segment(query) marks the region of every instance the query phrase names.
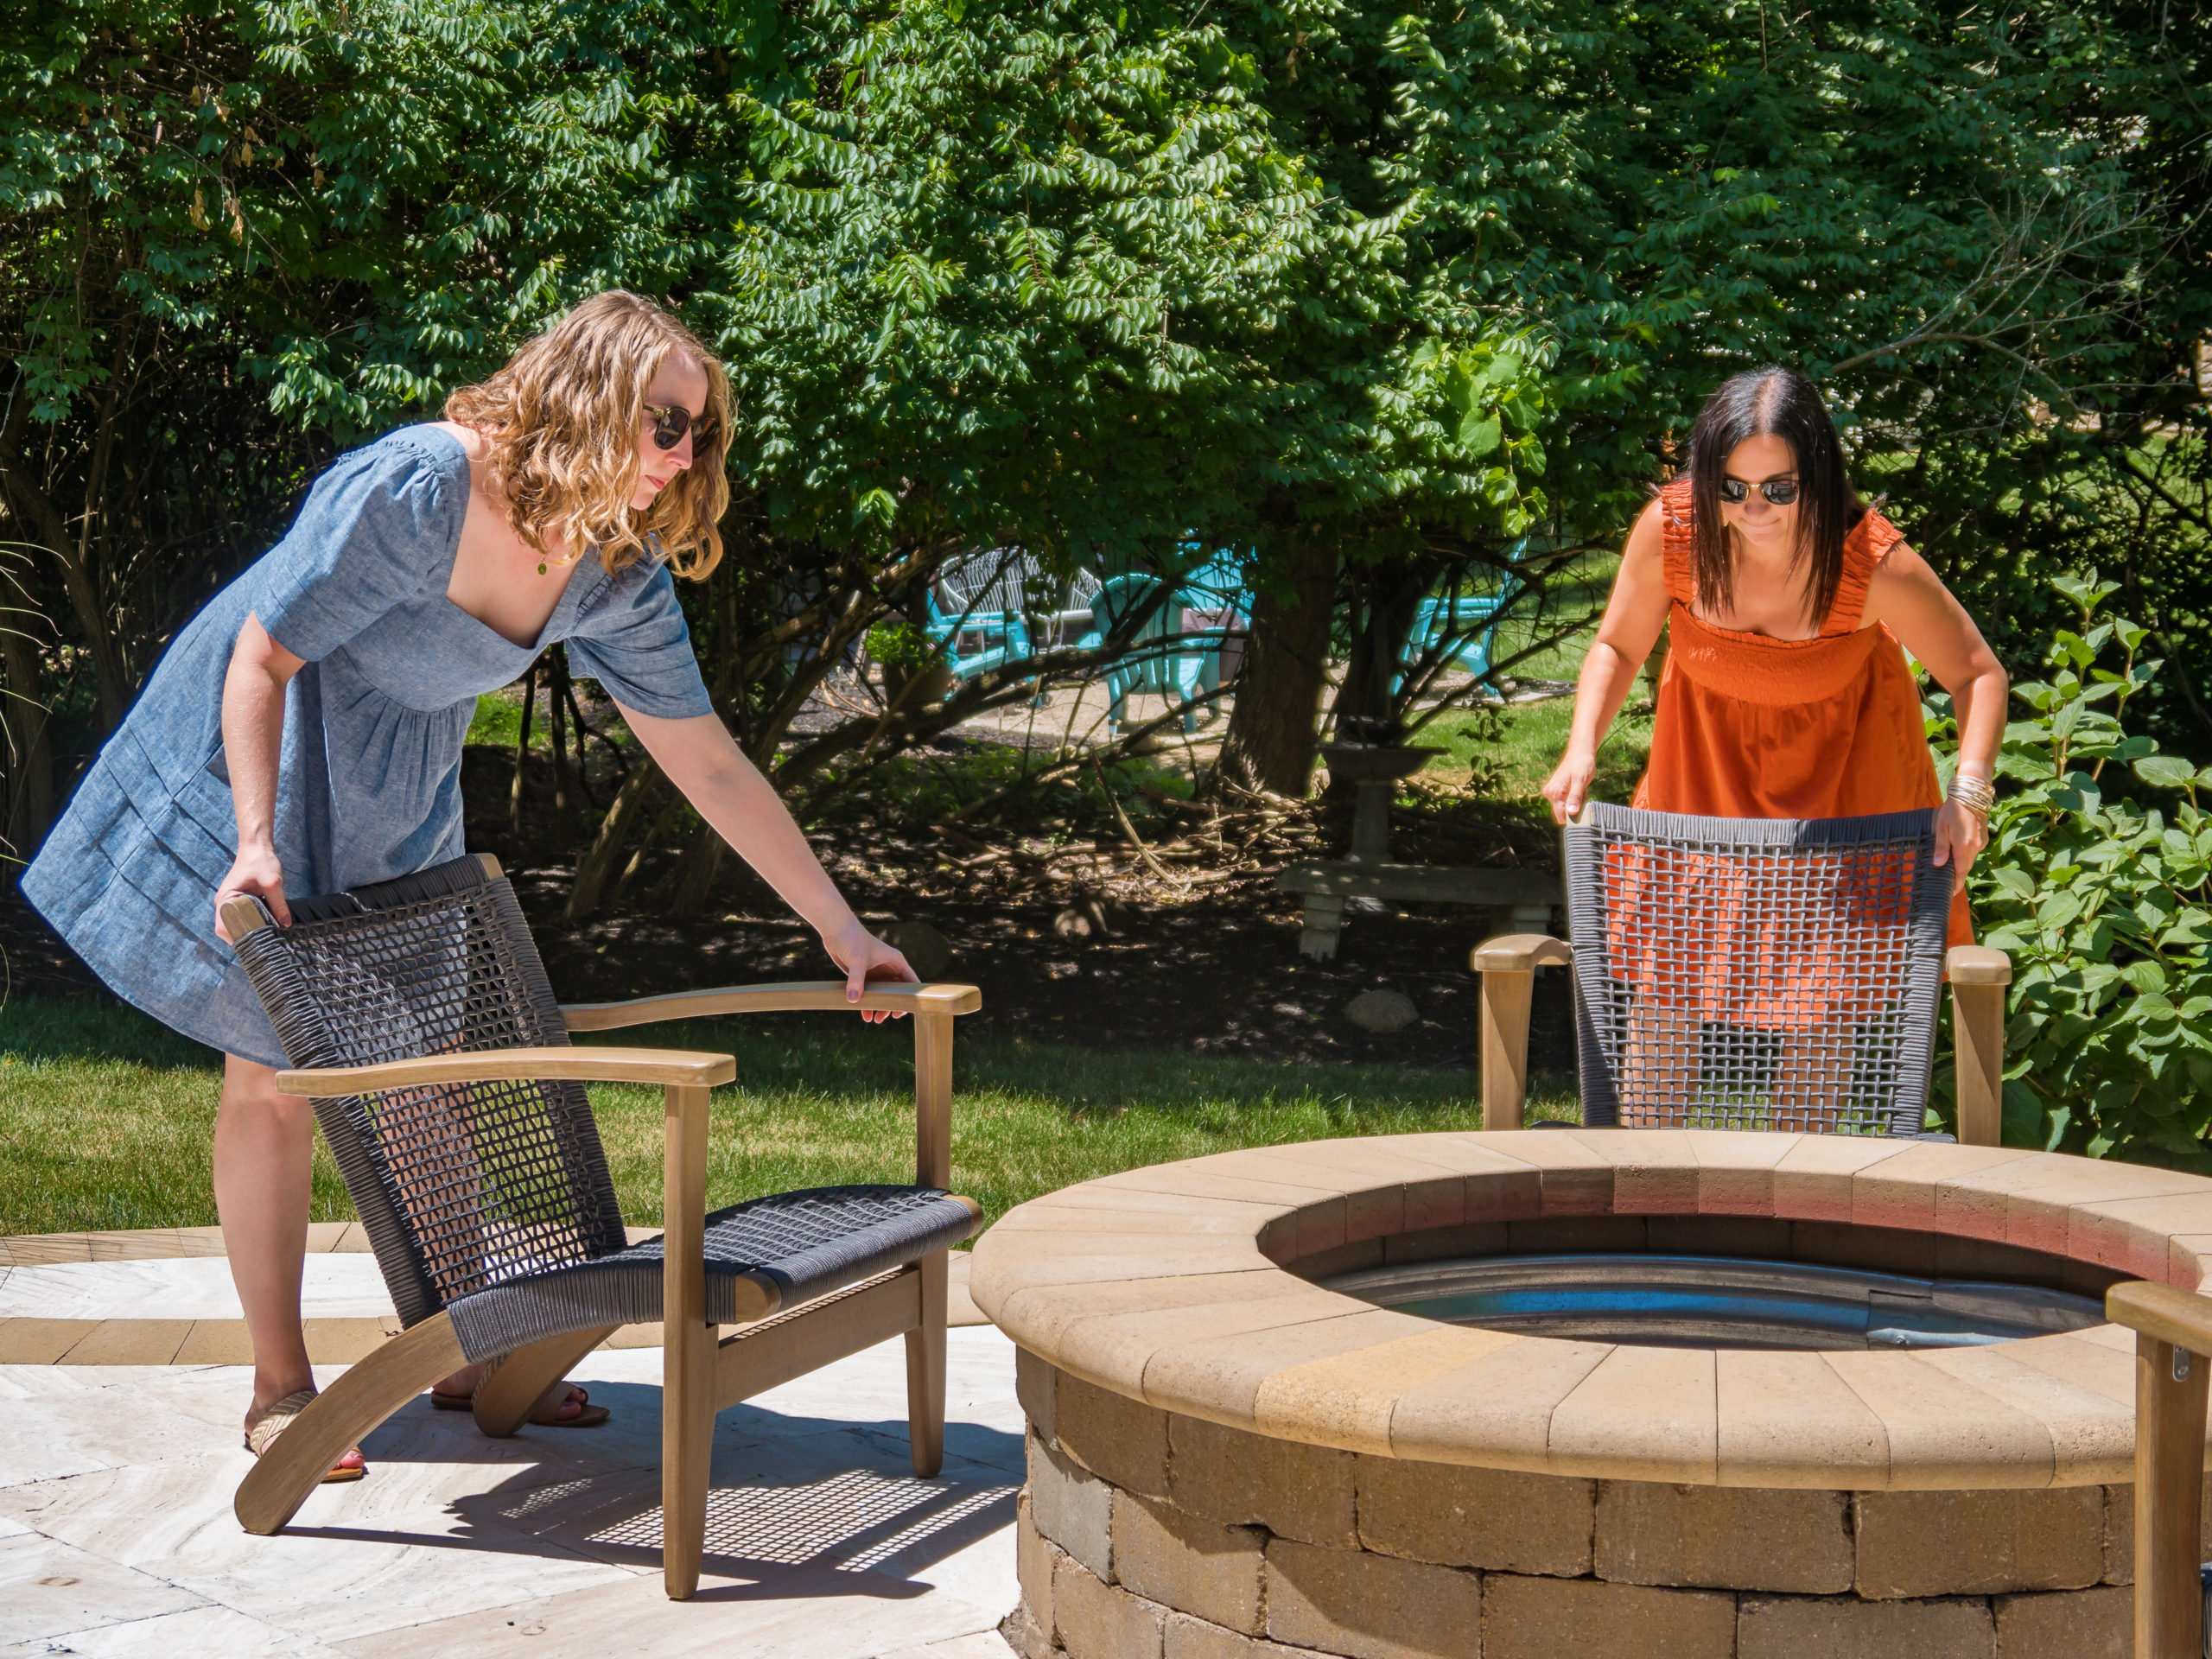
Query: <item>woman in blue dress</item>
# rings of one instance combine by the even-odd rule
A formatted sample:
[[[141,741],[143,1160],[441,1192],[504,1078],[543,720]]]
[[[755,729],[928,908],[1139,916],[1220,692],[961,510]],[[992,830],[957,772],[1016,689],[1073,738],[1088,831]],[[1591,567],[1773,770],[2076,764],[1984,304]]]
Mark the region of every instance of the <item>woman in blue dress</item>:
[[[285,1057],[216,917],[225,899],[253,893],[287,924],[286,892],[328,893],[415,872],[462,854],[461,753],[479,694],[512,683],[546,645],[563,640],[576,671],[598,679],[640,743],[701,814],[816,928],[856,999],[868,979],[912,979],[899,953],[870,935],[837,892],[778,797],[712,713],[671,578],[702,579],[718,562],[729,427],[727,381],[715,357],[675,319],[642,298],[612,291],[586,301],[485,382],[453,394],[443,421],[402,429],[340,459],[318,480],[288,535],[200,612],[169,649],[22,880],[24,893],[119,995],[226,1057],[213,1154],[213,1184],[229,1260],[255,1348],[247,1443],[260,1452],[313,1394],[299,1315],[314,1127],[308,1101],[274,1087]],[[571,1425],[604,1419],[578,1389],[553,1390],[536,1420]],[[444,1380],[440,1394],[465,1401],[474,1371]],[[359,1478],[358,1450],[330,1478]]]

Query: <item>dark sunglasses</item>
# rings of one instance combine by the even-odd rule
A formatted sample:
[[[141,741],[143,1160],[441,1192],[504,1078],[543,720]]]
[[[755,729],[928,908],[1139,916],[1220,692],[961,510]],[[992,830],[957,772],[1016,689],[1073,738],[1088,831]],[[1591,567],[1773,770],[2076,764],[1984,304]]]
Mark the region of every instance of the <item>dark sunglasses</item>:
[[[1800,484],[1796,479],[1776,479],[1766,480],[1755,486],[1729,476],[1723,480],[1719,487],[1719,497],[1725,502],[1735,505],[1745,501],[1752,487],[1758,488],[1770,504],[1776,506],[1788,506],[1798,500]]]
[[[653,420],[653,437],[656,447],[664,451],[671,449],[680,443],[687,432],[692,433],[698,446],[702,448],[711,444],[716,428],[711,416],[701,416],[695,426],[694,416],[682,405],[657,406],[645,404],[643,413]]]

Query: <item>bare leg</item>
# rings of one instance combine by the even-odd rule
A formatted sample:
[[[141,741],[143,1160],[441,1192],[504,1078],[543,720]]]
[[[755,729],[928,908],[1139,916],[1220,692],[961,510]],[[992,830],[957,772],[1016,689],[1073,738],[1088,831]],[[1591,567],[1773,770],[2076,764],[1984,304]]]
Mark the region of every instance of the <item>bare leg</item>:
[[[300,1323],[301,1286],[311,1188],[313,1117],[307,1098],[277,1092],[271,1068],[231,1055],[226,1061],[213,1149],[213,1186],[232,1276],[244,1311],[255,1354],[255,1379],[249,1419],[291,1393],[315,1386]]]

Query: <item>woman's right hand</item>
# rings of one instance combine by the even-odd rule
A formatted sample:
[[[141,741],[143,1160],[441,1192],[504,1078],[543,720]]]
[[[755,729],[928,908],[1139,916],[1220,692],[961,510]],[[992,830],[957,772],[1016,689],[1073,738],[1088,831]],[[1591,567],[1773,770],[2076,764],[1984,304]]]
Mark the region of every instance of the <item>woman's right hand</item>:
[[[1543,796],[1550,803],[1556,824],[1569,823],[1587,800],[1596,769],[1595,752],[1571,747],[1541,790]]]
[[[231,869],[219,885],[214,899],[217,937],[226,944],[235,944],[222,920],[222,907],[229,899],[246,894],[259,898],[280,925],[289,926],[292,921],[283,893],[282,867],[273,848],[241,849]]]

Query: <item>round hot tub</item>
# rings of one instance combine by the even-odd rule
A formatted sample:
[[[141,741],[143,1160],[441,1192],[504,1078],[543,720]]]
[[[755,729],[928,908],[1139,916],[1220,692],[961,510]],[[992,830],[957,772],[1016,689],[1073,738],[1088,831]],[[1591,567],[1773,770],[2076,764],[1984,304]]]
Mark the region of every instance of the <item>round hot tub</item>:
[[[972,1294],[1017,1345],[1030,1468],[1018,1526],[1021,1641],[1031,1659],[1281,1654],[1516,1659],[1772,1659],[1829,1651],[2063,1659],[2128,1650],[2133,1558],[2133,1338],[2101,1319],[2102,1293],[2122,1277],[2197,1287],[2212,1253],[2212,1180],[2052,1154],[1847,1137],[1700,1131],[1567,1131],[1410,1135],[1243,1151],[1103,1178],[1020,1206],[978,1243]]]
[[[1363,1269],[1321,1281],[1325,1287],[1374,1305],[1446,1323],[1565,1339],[1651,1346],[1783,1351],[1933,1349],[1974,1346],[2095,1327],[2106,1322],[2101,1302],[2091,1297],[2026,1284],[1958,1279],[1931,1279],[1810,1262],[1707,1255],[1644,1253],[1483,1257]]]

